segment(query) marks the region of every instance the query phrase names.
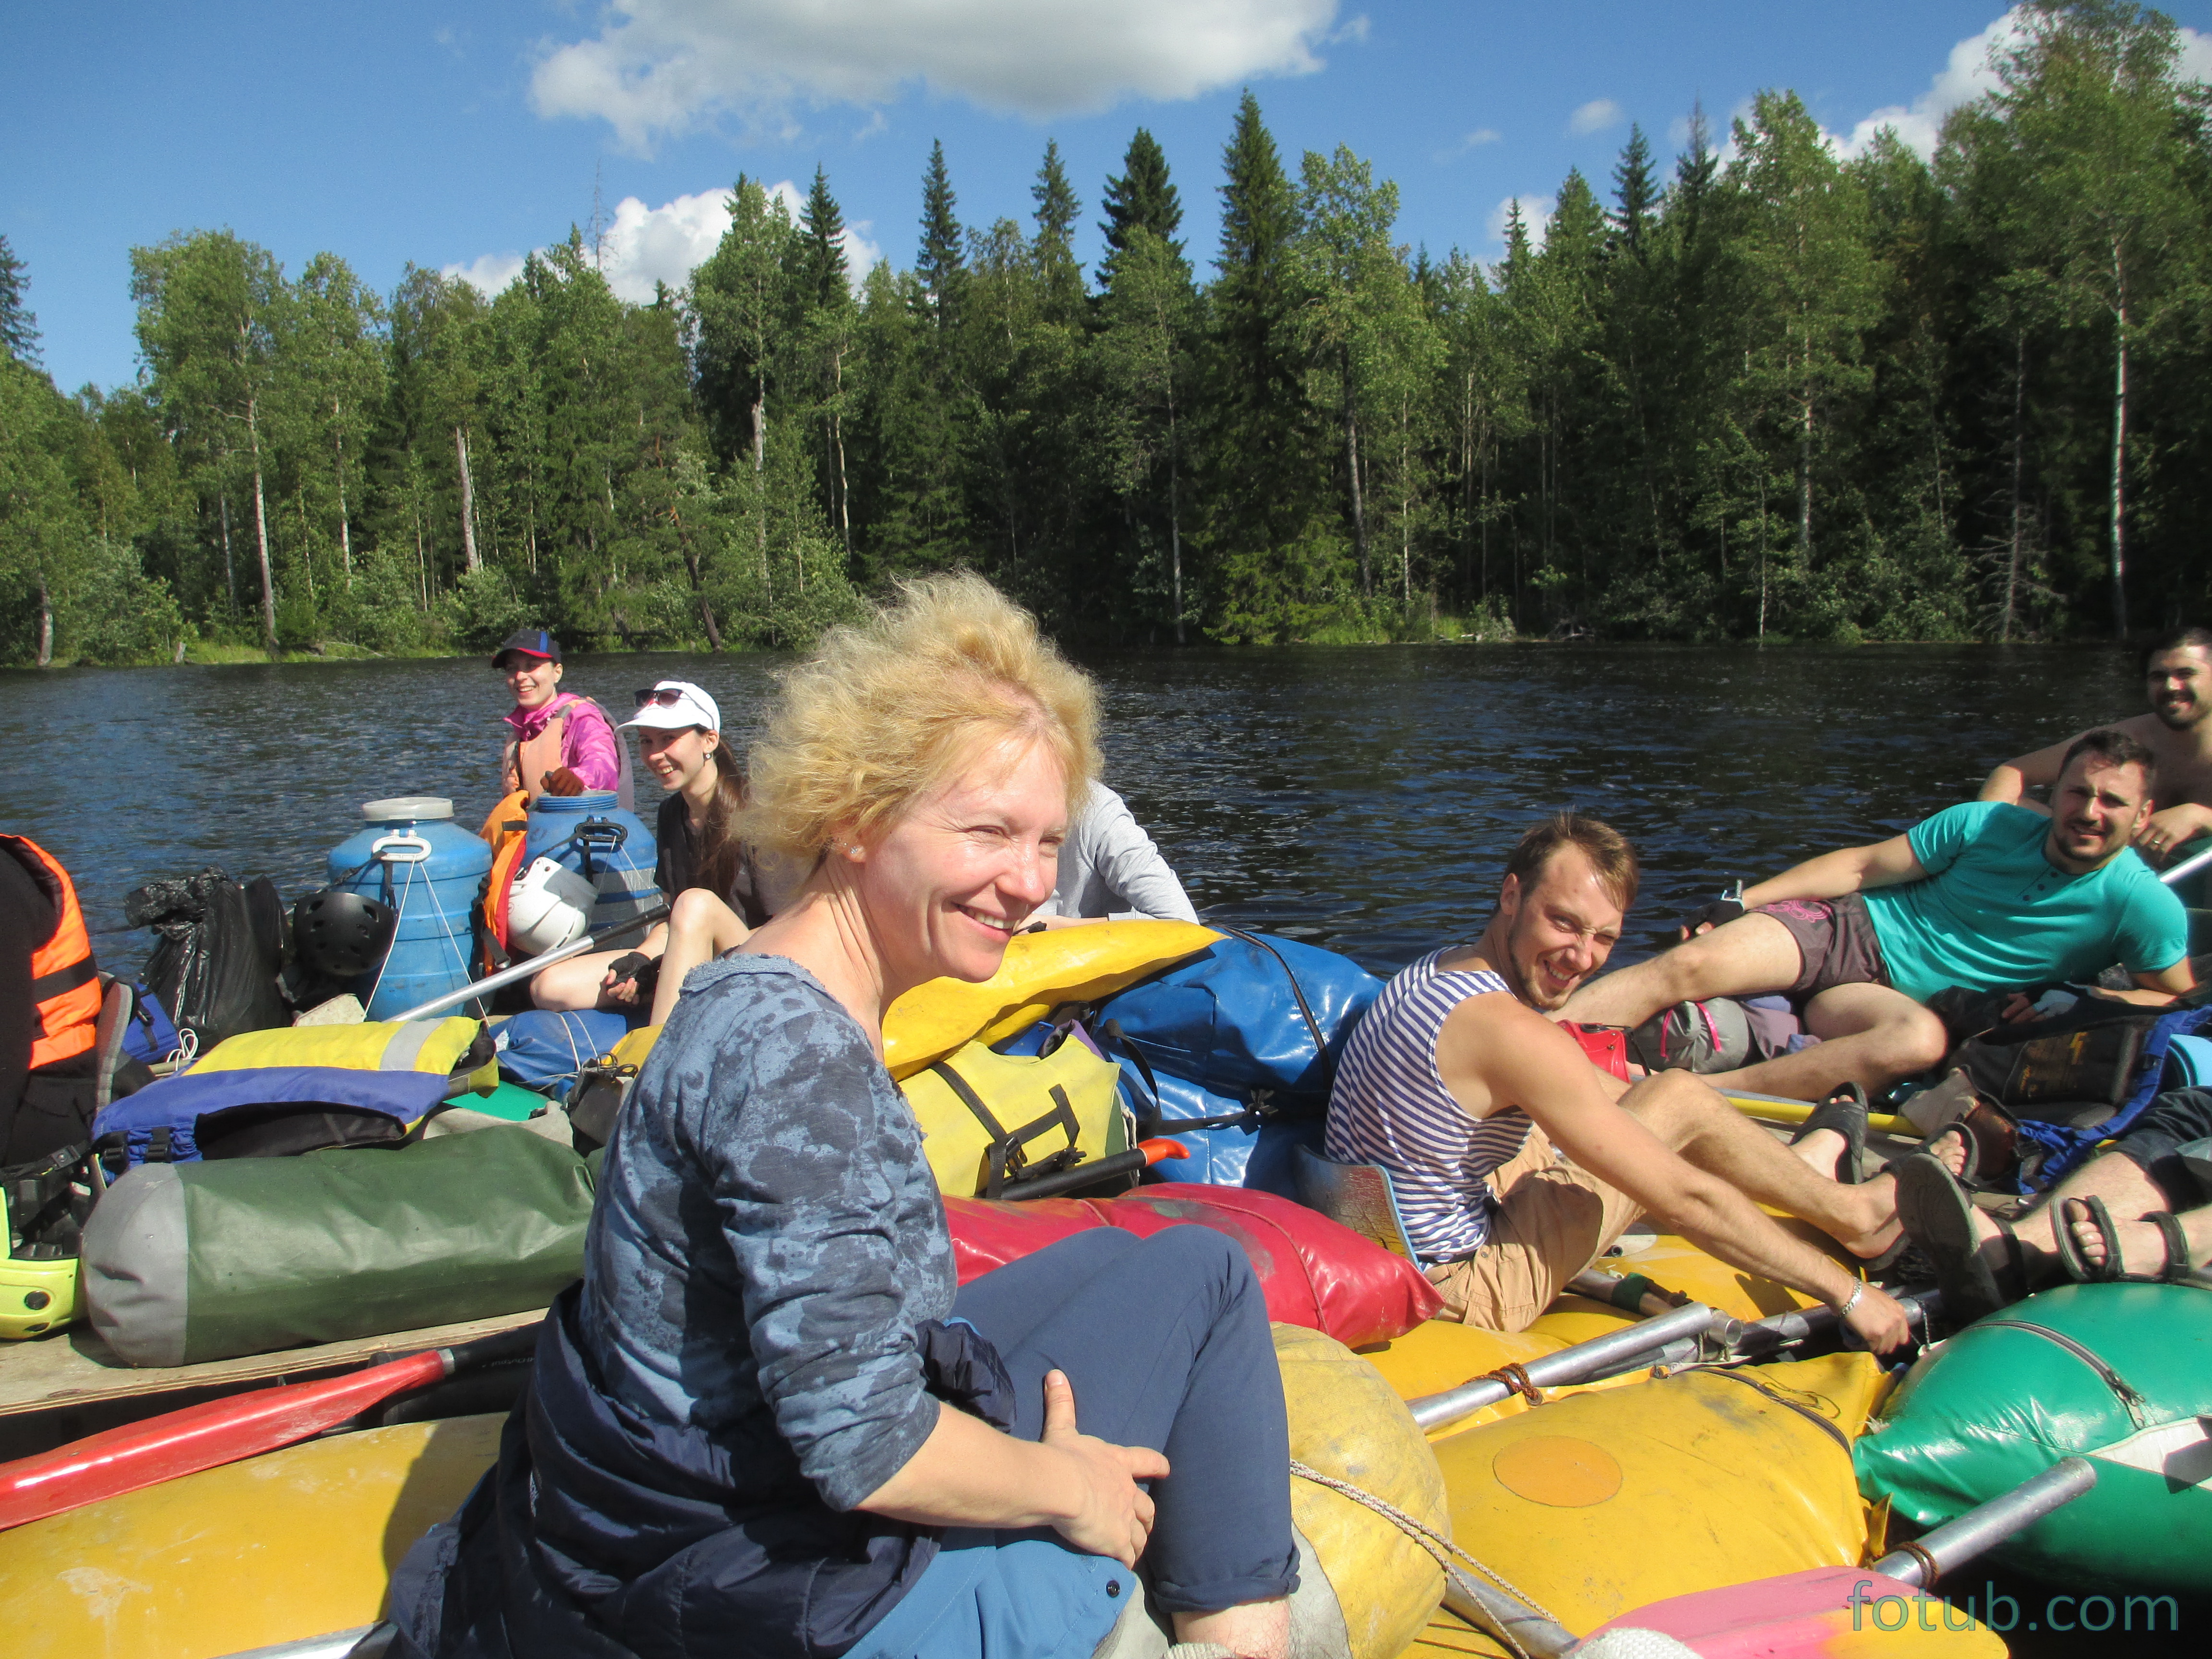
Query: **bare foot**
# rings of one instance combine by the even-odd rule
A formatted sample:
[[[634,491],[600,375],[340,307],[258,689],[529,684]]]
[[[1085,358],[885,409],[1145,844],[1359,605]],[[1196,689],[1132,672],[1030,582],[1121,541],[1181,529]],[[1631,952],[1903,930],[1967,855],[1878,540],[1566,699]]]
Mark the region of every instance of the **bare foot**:
[[[2141,1274],[2154,1274],[2166,1263],[2169,1253],[2166,1239],[2155,1224],[2140,1220],[2115,1220],[2115,1230],[2120,1251],[2119,1270]],[[2105,1238],[2082,1200],[2069,1198],[2064,1200],[2065,1213],[2062,1224],[2071,1227],[2074,1240],[2084,1261],[2094,1269],[2104,1270],[2109,1254]]]
[[[1790,1150],[1814,1171],[1825,1178],[1832,1180],[1839,1178],[1839,1163],[1848,1144],[1843,1134],[1832,1129],[1822,1128],[1810,1133],[1792,1145]]]

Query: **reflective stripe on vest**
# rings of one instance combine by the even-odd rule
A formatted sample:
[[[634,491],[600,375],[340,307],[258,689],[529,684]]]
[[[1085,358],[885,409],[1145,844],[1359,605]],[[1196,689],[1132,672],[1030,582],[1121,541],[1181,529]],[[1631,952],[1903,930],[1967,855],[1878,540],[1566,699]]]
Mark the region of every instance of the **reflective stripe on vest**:
[[[0,835],[0,847],[15,857],[54,903],[58,917],[50,937],[33,951],[29,970],[40,1021],[28,1061],[33,1071],[76,1056],[93,1048],[102,999],[89,937],[71,880],[61,863],[26,836]]]

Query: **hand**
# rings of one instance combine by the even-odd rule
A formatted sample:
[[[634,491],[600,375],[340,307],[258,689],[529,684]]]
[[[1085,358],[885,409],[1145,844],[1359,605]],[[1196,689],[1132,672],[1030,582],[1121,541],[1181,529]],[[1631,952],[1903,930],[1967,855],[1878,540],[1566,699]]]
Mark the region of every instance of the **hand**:
[[[609,966],[601,988],[601,1002],[633,1006],[639,1000],[638,975],[655,959],[641,951],[631,951],[619,957]]]
[[[1864,1342],[1869,1352],[1885,1355],[1904,1347],[1914,1340],[1910,1319],[1904,1307],[1883,1291],[1869,1283],[1844,1322]]]
[[[1679,928],[1679,938],[1685,941],[1746,915],[1746,908],[1741,901],[1734,898],[1722,898],[1705,904],[1690,916]]]
[[[1055,1370],[1046,1375],[1044,1425],[1040,1443],[1069,1460],[1078,1483],[1079,1504],[1075,1515],[1054,1525],[1060,1535],[1079,1549],[1114,1559],[1132,1568],[1146,1547],[1154,1516],[1154,1502],[1136,1481],[1167,1476],[1170,1466],[1163,1455],[1148,1448],[1121,1447],[1078,1432],[1073,1386],[1063,1372]]]
[[[2143,855],[2164,864],[2178,848],[2205,829],[2203,810],[2187,803],[2152,813],[2136,834],[2135,843]]]
[[[2014,1024],[2028,1022],[2041,1018],[2041,1012],[2036,1003],[2031,1000],[2024,993],[2014,992],[2001,1011],[1999,1018],[2002,1022]]]
[[[580,777],[565,765],[544,773],[540,785],[545,793],[559,797],[574,796],[585,793],[587,787]]]

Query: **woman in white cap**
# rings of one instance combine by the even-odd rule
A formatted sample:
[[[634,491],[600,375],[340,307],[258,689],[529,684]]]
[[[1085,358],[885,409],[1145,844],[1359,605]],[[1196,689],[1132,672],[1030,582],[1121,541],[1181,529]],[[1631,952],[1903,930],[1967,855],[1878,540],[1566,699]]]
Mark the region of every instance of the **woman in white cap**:
[[[664,1020],[690,969],[744,942],[771,915],[754,860],[731,826],[745,798],[744,776],[721,741],[719,707],[704,690],[689,682],[665,680],[637,694],[637,712],[623,727],[638,730],[643,766],[669,793],[656,815],[657,884],[673,905],[672,916],[632,951],[591,953],[549,968],[532,981],[532,999],[540,1008],[599,1008],[628,1012],[649,1001],[653,1024]]]

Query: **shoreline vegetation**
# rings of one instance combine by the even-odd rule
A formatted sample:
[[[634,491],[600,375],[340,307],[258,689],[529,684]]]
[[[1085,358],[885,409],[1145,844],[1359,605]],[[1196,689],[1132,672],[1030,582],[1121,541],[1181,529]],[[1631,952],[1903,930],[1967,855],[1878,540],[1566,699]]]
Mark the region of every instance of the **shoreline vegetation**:
[[[1397,240],[1398,189],[1346,147],[1285,159],[1248,92],[1219,158],[1220,240],[1203,275],[1181,238],[1182,198],[1160,146],[1140,127],[1098,203],[1106,256],[1087,272],[1071,251],[1085,206],[1048,141],[1027,222],[963,223],[943,147],[927,155],[912,263],[848,270],[841,210],[821,169],[799,215],[740,174],[720,246],[683,288],[629,304],[607,286],[597,222],[539,254],[496,296],[414,265],[386,296],[325,252],[293,275],[233,229],[185,231],[130,254],[141,371],[135,385],[61,392],[40,368],[28,273],[0,236],[0,664],[157,663],[471,654],[528,624],[605,648],[795,648],[909,574],[962,566],[989,576],[1074,647],[1482,640],[1860,642],[2104,639],[2203,617],[2209,597],[2199,526],[2212,520],[2212,382],[2200,373],[2212,310],[2212,90],[2182,77],[2177,26],[2124,0],[2027,0],[1991,58],[1992,89],[1948,117],[1931,158],[1884,131],[1845,155],[1791,92],[1765,92],[1723,134],[1693,109],[1670,168],[1634,128],[1607,181],[1571,172],[1540,217],[1510,204],[1496,264]]]

